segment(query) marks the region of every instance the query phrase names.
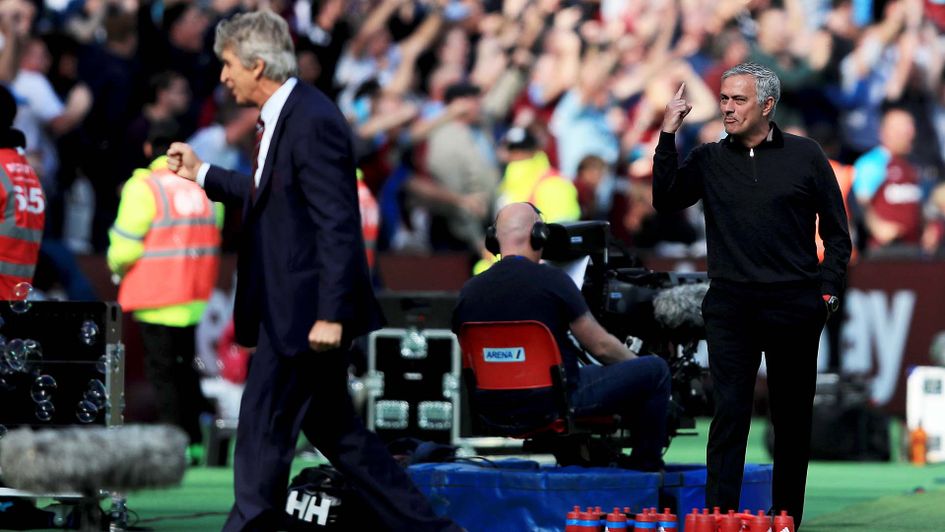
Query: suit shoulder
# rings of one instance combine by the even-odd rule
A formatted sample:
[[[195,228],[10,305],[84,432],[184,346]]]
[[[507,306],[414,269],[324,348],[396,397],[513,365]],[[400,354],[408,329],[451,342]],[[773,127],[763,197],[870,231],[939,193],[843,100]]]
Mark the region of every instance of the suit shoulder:
[[[343,115],[337,105],[320,90],[303,82],[299,81],[296,86],[296,91],[298,91],[298,99],[294,107],[292,115],[293,119],[326,121],[324,120],[346,122]]]
[[[318,89],[299,82],[296,88],[298,93],[293,102],[291,108],[285,115],[287,133],[291,136],[298,138],[314,135],[320,138],[328,137],[334,139],[350,139],[352,135],[348,122],[335,104]]]

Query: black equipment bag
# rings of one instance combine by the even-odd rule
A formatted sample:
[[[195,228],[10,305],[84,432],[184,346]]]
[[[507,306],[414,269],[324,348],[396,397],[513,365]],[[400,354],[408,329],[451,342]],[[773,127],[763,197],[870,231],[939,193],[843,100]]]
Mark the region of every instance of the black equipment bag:
[[[374,511],[368,506],[358,492],[348,484],[343,475],[331,466],[324,464],[319,466],[306,468],[293,478],[289,486],[284,511],[285,529],[292,531],[307,531],[312,530],[325,531],[370,530],[373,526],[377,530],[382,529]]]

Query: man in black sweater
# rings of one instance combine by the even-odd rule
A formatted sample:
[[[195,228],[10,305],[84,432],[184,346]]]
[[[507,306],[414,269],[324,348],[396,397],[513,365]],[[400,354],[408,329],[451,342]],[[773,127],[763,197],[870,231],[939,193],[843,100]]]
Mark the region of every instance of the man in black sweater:
[[[667,106],[654,159],[653,205],[659,211],[680,210],[703,200],[706,222],[710,287],[703,303],[709,353],[709,365],[714,384],[715,413],[708,440],[706,505],[738,510],[754,386],[763,351],[766,359],[771,419],[775,433],[773,495],[774,511],[787,510],[799,526],[802,517],[809,452],[819,337],[828,314],[836,309],[852,247],[841,192],[825,154],[813,140],[784,133],[771,121],[780,95],[780,81],[770,69],[746,62],[723,73],[719,102],[727,135],[722,141],[696,147],[680,166],[674,136],[692,107],[684,98],[684,84]],[[815,222],[818,216],[826,253],[820,267],[815,246]]]

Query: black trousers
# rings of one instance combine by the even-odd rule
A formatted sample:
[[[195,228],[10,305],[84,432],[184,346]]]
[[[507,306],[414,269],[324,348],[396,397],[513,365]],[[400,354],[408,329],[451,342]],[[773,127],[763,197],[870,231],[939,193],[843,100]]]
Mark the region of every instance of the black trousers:
[[[710,429],[707,452],[706,506],[738,510],[753,401],[753,392],[762,353],[765,352],[771,421],[775,436],[774,450],[773,501],[775,511],[787,510],[799,526],[802,517],[810,448],[812,405],[815,390],[819,339],[827,314],[818,283],[783,283],[748,284],[713,280],[702,305],[706,324],[710,371],[714,387],[715,413]]]
[[[437,517],[425,497],[413,484],[402,467],[394,461],[381,439],[374,433],[367,430],[355,412],[347,387],[348,352],[344,350],[321,352],[306,351],[290,357],[274,352],[265,331],[261,330],[257,349],[251,358],[248,376],[241,403],[234,463],[235,503],[224,527],[225,531],[266,531],[279,529],[285,507],[291,462],[300,431],[359,492],[389,530],[402,531],[460,530],[458,526],[448,520]]]
[[[208,402],[200,388],[199,376],[193,364],[196,352],[195,337],[195,326],[175,327],[138,322],[144,346],[146,375],[155,389],[160,422],[177,425],[187,433],[192,444],[203,441],[199,420],[201,413],[212,411]]]

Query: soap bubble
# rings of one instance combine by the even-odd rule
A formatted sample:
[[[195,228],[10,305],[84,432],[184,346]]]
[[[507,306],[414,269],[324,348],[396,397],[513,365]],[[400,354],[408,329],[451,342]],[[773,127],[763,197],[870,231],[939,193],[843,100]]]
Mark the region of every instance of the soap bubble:
[[[85,344],[90,346],[94,344],[99,331],[97,326],[93,320],[86,320],[81,325],[79,334],[80,338]]]
[[[99,410],[105,406],[107,399],[107,392],[105,386],[101,381],[93,379],[89,381],[88,388],[84,395],[84,399],[96,406]]]
[[[36,353],[42,359],[42,348],[40,344],[36,340],[30,339],[26,339],[23,343],[28,352]]]
[[[14,299],[26,299],[31,296],[33,292],[33,288],[31,284],[25,281],[16,284],[13,289],[13,295]]]
[[[43,355],[41,346],[36,340],[28,339],[23,342],[26,350],[26,359],[24,365],[24,371],[30,372],[28,371],[39,372],[40,370],[40,364],[43,359]]]
[[[51,420],[55,412],[55,407],[51,401],[46,400],[46,401],[37,402],[35,412],[36,418],[42,421],[47,422]]]
[[[14,286],[12,297],[10,303],[10,307],[12,311],[18,314],[22,314],[28,311],[31,306],[31,299],[33,292],[33,287],[27,282],[20,282]]]
[[[77,404],[76,411],[76,418],[82,423],[92,423],[98,415],[99,409],[95,404],[87,400],[82,400]]]
[[[25,342],[20,339],[13,339],[8,342],[6,346],[5,355],[6,364],[14,371],[23,371],[26,361],[27,350]]]
[[[104,396],[106,393],[106,388],[105,384],[101,381],[97,379],[91,379],[87,386],[89,390],[94,390],[100,392]]]
[[[98,358],[96,365],[97,371],[102,374],[107,374],[110,370],[115,373],[119,372],[121,365],[121,358],[124,352],[123,347],[119,345],[109,353]]]
[[[41,375],[35,379],[31,388],[31,396],[35,402],[40,403],[48,401],[57,387],[57,382],[51,375]]]
[[[84,396],[84,400],[92,404],[97,408],[101,408],[105,407],[106,402],[106,398],[104,394],[97,390],[91,389],[85,392]]]
[[[7,378],[0,374],[0,392],[6,392],[15,390],[15,385],[10,382]]]

